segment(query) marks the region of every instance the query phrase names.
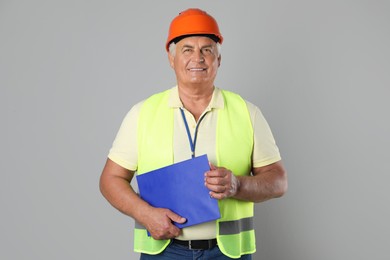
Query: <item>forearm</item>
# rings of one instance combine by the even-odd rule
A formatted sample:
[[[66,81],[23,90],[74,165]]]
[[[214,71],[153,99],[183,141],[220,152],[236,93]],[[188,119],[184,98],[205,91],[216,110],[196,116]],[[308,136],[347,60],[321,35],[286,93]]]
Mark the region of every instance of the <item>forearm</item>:
[[[103,195],[111,205],[117,209],[124,214],[133,218],[137,221],[141,223],[143,222],[143,216],[151,207],[150,205],[140,198],[130,185],[129,181],[121,177],[115,176],[102,176],[100,182],[100,189]]]
[[[180,229],[173,225],[172,221],[180,223],[184,223],[186,220],[168,209],[151,207],[146,201],[141,199],[131,186],[130,183],[134,175],[134,172],[126,169],[108,159],[100,179],[100,189],[103,195],[108,201],[112,205],[121,212],[131,217],[146,228],[151,234],[154,239],[166,239],[178,236],[180,233]]]
[[[281,161],[269,165],[252,169],[253,176],[236,176],[228,169],[210,164],[211,170],[205,173],[205,185],[210,191],[210,196],[217,199],[223,199],[231,197],[241,200],[259,202],[282,196],[287,191],[287,176]]]
[[[274,198],[280,197],[286,192],[287,186],[287,179],[286,175],[284,171],[270,171],[264,173],[258,174],[254,176],[236,176],[239,182],[239,186],[237,192],[233,197],[240,200],[250,201],[257,202],[262,202]]]

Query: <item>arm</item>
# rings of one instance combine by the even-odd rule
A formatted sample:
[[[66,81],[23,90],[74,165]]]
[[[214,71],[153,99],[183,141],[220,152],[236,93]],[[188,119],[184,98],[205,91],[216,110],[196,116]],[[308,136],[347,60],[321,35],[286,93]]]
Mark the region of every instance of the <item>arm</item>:
[[[100,178],[100,189],[104,197],[108,200],[110,204],[123,213],[133,218],[146,228],[154,239],[167,239],[175,237],[180,234],[180,229],[173,225],[172,221],[180,223],[184,223],[185,219],[167,209],[159,208],[155,208],[151,206],[146,202],[140,198],[132,188],[130,184],[135,172],[126,169],[117,164],[108,158]]]
[[[211,196],[217,199],[223,199],[228,197],[232,197],[236,199],[257,202],[262,202],[274,198],[280,197],[287,191],[287,175],[281,161],[279,161],[269,165],[252,169],[253,176],[234,176],[230,170],[220,167],[219,168],[211,165],[211,170],[205,174],[205,185],[210,191]]]

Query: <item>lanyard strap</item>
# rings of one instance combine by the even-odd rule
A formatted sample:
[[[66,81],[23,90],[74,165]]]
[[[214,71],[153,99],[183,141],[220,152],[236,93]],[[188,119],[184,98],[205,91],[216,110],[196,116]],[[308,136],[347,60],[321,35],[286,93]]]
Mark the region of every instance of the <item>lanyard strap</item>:
[[[184,111],[181,107],[180,109],[181,113],[185,126],[188,138],[190,144],[191,152],[191,157],[194,158],[195,156],[195,151],[196,143],[197,139],[198,127],[200,124],[205,115],[205,114],[201,116],[197,124],[196,125],[194,137],[194,140],[192,139],[188,124],[188,123],[185,116]]]

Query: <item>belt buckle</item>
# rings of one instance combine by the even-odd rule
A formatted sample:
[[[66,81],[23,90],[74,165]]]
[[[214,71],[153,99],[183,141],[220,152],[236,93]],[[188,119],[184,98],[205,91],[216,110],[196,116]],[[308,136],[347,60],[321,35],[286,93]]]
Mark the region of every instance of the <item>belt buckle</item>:
[[[188,246],[191,251],[192,249],[192,247],[191,240],[188,241]]]

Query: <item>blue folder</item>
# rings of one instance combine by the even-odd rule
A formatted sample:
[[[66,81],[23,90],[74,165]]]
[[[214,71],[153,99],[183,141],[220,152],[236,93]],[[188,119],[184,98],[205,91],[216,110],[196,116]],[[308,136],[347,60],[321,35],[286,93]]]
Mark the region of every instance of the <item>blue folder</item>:
[[[207,155],[203,155],[198,157],[177,163],[136,176],[137,180],[140,196],[152,206],[162,208],[167,208],[188,220],[184,224],[172,223],[180,228],[186,227],[218,219],[220,218],[220,213],[217,200],[209,196],[209,191],[204,184],[204,173],[210,169],[209,166]]]

